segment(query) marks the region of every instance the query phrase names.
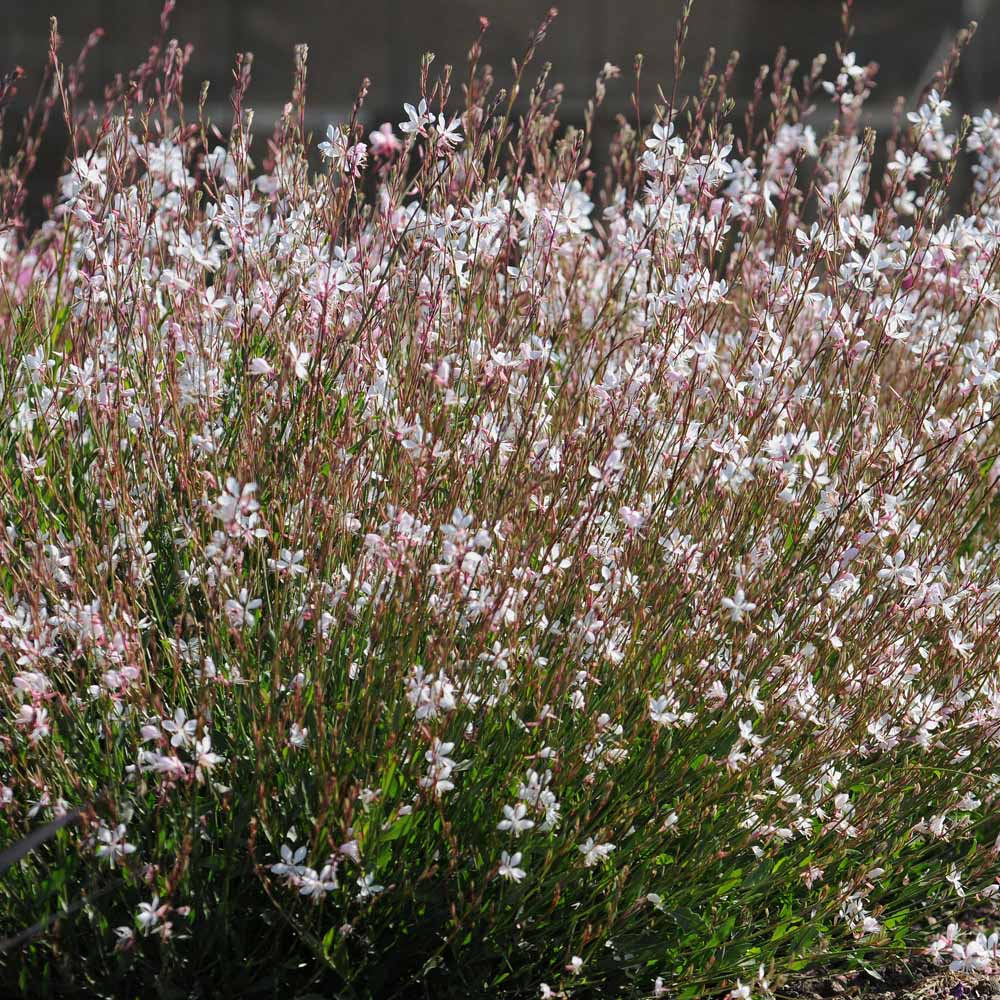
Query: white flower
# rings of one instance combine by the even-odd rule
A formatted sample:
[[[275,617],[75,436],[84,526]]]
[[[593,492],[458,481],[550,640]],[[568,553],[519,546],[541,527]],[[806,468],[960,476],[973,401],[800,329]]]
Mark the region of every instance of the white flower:
[[[510,854],[505,851],[501,851],[501,862],[497,873],[504,878],[516,882],[520,882],[525,878],[526,874],[525,870],[519,867],[522,859],[522,852],[517,852]]]
[[[197,719],[187,719],[186,714],[182,708],[178,707],[175,711],[173,719],[162,722],[161,726],[164,731],[171,734],[170,744],[174,747],[185,747],[194,740],[197,727]]]
[[[991,956],[985,946],[985,937],[980,934],[976,939],[964,945],[957,943],[953,944],[952,949],[953,961],[948,965],[951,972],[989,972],[991,968]]]
[[[617,847],[611,843],[597,843],[593,837],[589,837],[585,843],[578,845],[578,849],[584,856],[584,863],[586,867],[592,867],[608,857]]]
[[[887,555],[883,557],[884,567],[877,572],[877,577],[882,580],[890,580],[907,587],[915,587],[919,582],[919,573],[916,566],[905,564],[906,554],[901,548],[892,556]]]
[[[139,908],[136,918],[143,932],[147,934],[155,928],[159,923],[166,908],[165,906],[161,907],[159,897],[155,894],[149,903],[144,902],[139,904]]]
[[[318,874],[313,868],[301,868],[297,874],[297,880],[300,895],[312,898],[314,902],[318,902],[326,895],[338,887],[335,868],[327,864]]]
[[[962,657],[968,657],[972,652],[974,648],[974,643],[966,639],[961,631],[957,630],[950,630],[948,633],[949,642],[952,648]]]
[[[732,598],[726,597],[722,598],[721,603],[729,612],[731,620],[735,622],[741,622],[746,614],[751,612],[756,609],[757,605],[746,600],[742,587],[739,587]]]
[[[293,852],[290,846],[286,844],[281,847],[280,851],[281,861],[270,866],[271,872],[277,875],[296,876],[303,870],[302,865],[307,853],[306,846],[301,846]]]
[[[662,167],[664,160],[670,160],[683,154],[684,148],[683,140],[674,136],[674,126],[670,121],[663,123],[655,123],[652,127],[652,135],[645,140],[645,147],[652,152],[652,159],[647,162],[651,168]]]
[[[399,123],[400,131],[407,135],[416,134],[426,135],[425,126],[434,121],[434,115],[428,112],[427,100],[421,99],[416,109],[412,104],[404,103],[404,110],[408,117],[406,122]]]
[[[431,749],[425,753],[425,758],[428,762],[427,775],[419,780],[420,786],[431,790],[434,794],[439,796],[454,789],[454,784],[451,778],[453,772],[456,768],[456,762],[448,755],[454,750],[454,743],[441,741],[435,737]]]
[[[522,801],[513,807],[507,805],[503,806],[504,819],[498,824],[497,829],[501,831],[510,831],[516,838],[522,832],[532,828],[535,824],[533,820],[525,818],[527,814],[527,807]]]
[[[376,883],[374,874],[368,873],[357,879],[357,884],[359,888],[357,899],[369,899],[384,891],[384,886]]]
[[[952,886],[959,897],[964,898],[966,894],[961,882],[961,873],[957,868],[953,866],[946,875],[946,879]]]
[[[113,830],[102,825],[98,830],[97,839],[98,845],[96,853],[99,858],[107,858],[112,865],[119,859],[135,852],[137,847],[125,841],[126,828],[125,824],[118,824]]]
[[[133,929],[127,926],[120,926],[113,929],[117,939],[115,946],[115,951],[123,951],[127,950],[133,946],[135,942],[135,933]]]
[[[297,346],[294,342],[289,342],[288,350],[292,360],[294,373],[299,380],[304,380],[308,378],[311,358],[311,352],[300,352]]]
[[[303,565],[304,555],[304,550],[300,549],[293,551],[287,548],[280,548],[278,559],[269,558],[267,562],[268,568],[277,573],[288,575],[302,575],[307,573],[307,568]]]
[[[749,985],[744,984],[737,978],[737,985],[727,995],[727,1000],[752,1000],[752,993]]]
[[[679,703],[675,696],[662,695],[655,698],[649,698],[649,711],[651,721],[655,724],[663,726],[674,726],[679,723],[688,724],[694,721],[694,715],[690,712],[681,712]]]
[[[437,132],[436,139],[438,151],[445,152],[452,150],[461,142],[462,137],[458,119],[454,118],[447,122],[443,114],[439,114],[437,120]]]

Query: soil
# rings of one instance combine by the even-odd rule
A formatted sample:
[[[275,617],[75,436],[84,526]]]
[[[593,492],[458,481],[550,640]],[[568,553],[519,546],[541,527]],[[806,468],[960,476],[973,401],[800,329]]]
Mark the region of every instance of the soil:
[[[828,976],[820,974],[799,980],[783,988],[779,995],[790,1000],[1000,1000],[1000,974],[987,975],[968,973],[956,974],[934,965],[928,960],[917,960],[903,967],[885,969],[881,973],[881,980],[864,973]]]

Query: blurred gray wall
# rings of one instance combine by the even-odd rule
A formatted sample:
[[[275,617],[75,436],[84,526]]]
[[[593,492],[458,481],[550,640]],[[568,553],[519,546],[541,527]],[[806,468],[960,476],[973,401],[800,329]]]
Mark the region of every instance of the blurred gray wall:
[[[213,109],[226,109],[234,52],[251,50],[255,55],[252,99],[261,125],[287,100],[295,43],[310,43],[310,116],[316,123],[335,117],[350,105],[361,78],[372,78],[368,117],[398,120],[402,102],[415,97],[421,53],[434,50],[439,66],[448,61],[460,67],[483,14],[491,19],[484,60],[492,63],[502,84],[512,57],[522,51],[529,32],[553,0],[178,0],[169,35],[195,46],[188,77],[193,94],[202,80],[210,81]],[[970,17],[982,20],[960,82],[959,103],[972,105],[1000,94],[996,52],[1000,50],[1000,3],[993,0],[856,0],[854,47],[861,59],[881,62],[878,108],[888,109],[896,96],[912,96],[946,50],[947,40]],[[577,114],[590,94],[595,75],[606,60],[617,63],[628,76],[636,50],[645,53],[644,93],[652,99],[657,80],[666,84],[671,77],[674,28],[681,0],[554,0],[562,10],[541,51],[567,89],[566,116]],[[31,72],[45,60],[49,15],[56,15],[65,41],[63,59],[70,62],[93,27],[105,28],[105,39],[91,59],[89,96],[100,97],[100,84],[115,72],[134,68],[157,33],[161,0],[0,0],[0,72],[18,63]],[[830,51],[840,35],[840,0],[696,0],[689,41],[689,67],[698,68],[709,44],[723,55],[737,47],[743,55],[736,93],[748,94],[756,66],[771,59],[781,43],[807,64],[818,51]],[[608,112],[624,109],[629,87],[623,82],[609,91]],[[30,80],[22,89],[22,97],[31,92]]]

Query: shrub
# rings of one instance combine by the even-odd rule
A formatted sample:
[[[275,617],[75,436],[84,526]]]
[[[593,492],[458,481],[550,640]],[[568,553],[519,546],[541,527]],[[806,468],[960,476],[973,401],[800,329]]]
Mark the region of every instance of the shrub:
[[[187,51],[171,41],[108,94],[105,111],[79,111],[79,69],[65,73],[56,58],[1,183],[6,223],[0,242],[2,379],[0,835],[10,845],[43,826],[30,849],[10,851],[0,888],[9,989],[122,996],[155,981],[164,995],[310,991],[339,996],[764,994],[814,961],[868,967],[927,944],[931,921],[996,892],[998,554],[995,493],[1000,127],[989,111],[947,132],[953,58],[888,141],[885,173],[871,168],[880,145],[860,123],[875,71],[838,46],[836,72],[779,61],[737,127],[727,94],[734,61],[686,100],[662,98],[650,123],[620,119],[601,177],[589,170],[593,121],[616,68],[603,68],[582,129],[557,124],[561,90],[528,69],[547,20],[501,92],[474,43],[463,81],[424,62],[419,103],[364,141],[360,109],[316,146],[304,132],[306,51],[297,50],[295,88],[258,169],[253,167],[248,58],[238,61],[228,140],[181,100]],[[39,128],[60,108],[72,128],[68,167],[46,221],[31,233],[21,219]],[[949,207],[958,163],[973,163],[967,207]],[[809,125],[815,102],[833,101],[836,122],[822,137]]]

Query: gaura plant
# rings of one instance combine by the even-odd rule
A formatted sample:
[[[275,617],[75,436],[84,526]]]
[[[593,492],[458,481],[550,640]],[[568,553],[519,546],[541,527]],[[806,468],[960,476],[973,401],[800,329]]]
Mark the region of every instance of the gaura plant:
[[[990,111],[955,122],[947,96],[961,45],[888,137],[863,128],[876,70],[842,44],[806,69],[780,55],[739,117],[729,94],[736,58],[680,93],[687,12],[679,24],[674,89],[618,120],[601,171],[591,166],[592,136],[617,68],[603,68],[580,128],[557,123],[562,90],[534,60],[550,15],[500,90],[476,40],[463,71],[423,61],[420,90],[397,123],[362,129],[366,80],[350,117],[316,142],[305,131],[306,50],[297,49],[293,94],[266,146],[253,145],[249,56],[238,58],[226,136],[184,94],[188,48],[163,40],[94,107],[81,99],[82,63],[63,68],[54,26],[48,71],[0,180],[0,701],[1,981],[21,995],[160,995],[483,996],[766,996],[808,967],[869,968],[923,950],[962,972],[995,966],[996,939],[939,927],[997,892],[1000,583],[996,493],[1000,122]],[[27,183],[45,126],[62,115],[70,131],[66,170],[39,226],[27,225]],[[951,200],[968,163],[965,206]]]

